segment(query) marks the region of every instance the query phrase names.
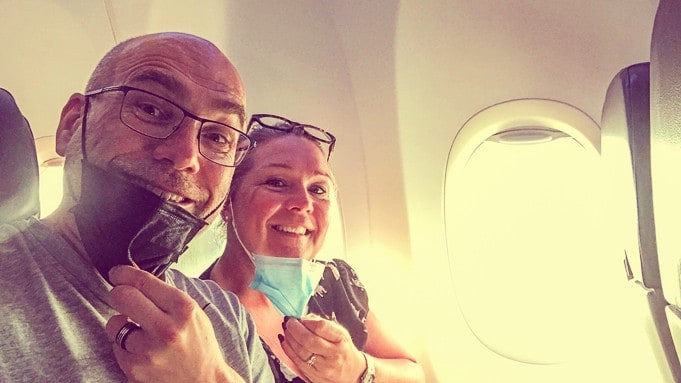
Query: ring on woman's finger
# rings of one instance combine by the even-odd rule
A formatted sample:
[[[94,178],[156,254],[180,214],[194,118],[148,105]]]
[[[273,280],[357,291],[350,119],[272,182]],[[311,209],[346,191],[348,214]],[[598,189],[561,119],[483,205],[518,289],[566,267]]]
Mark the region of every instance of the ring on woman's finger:
[[[305,360],[305,362],[308,366],[313,367],[314,367],[314,364],[318,356],[318,354],[312,353],[310,357]]]
[[[115,343],[119,345],[122,349],[127,351],[125,344],[128,336],[133,332],[142,328],[134,322],[128,322],[122,326],[117,333],[115,337]]]

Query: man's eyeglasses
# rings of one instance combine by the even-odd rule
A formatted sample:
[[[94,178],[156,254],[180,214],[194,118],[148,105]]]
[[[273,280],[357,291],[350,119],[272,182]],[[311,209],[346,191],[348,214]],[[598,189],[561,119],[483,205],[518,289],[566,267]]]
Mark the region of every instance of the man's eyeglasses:
[[[253,114],[251,117],[248,128],[249,133],[251,129],[266,128],[287,132],[299,132],[325,145],[327,150],[326,152],[327,160],[328,161],[335,146],[336,139],[334,135],[312,125],[302,124],[276,115],[268,114]]]
[[[120,92],[124,93],[119,115],[120,120],[129,128],[145,136],[160,139],[166,139],[176,131],[187,116],[202,123],[198,135],[198,144],[199,152],[207,159],[220,165],[231,167],[237,166],[243,159],[252,145],[249,137],[237,129],[222,123],[201,118],[187,111],[172,101],[144,90],[129,86],[123,85],[106,87],[86,93],[86,98],[108,92]]]

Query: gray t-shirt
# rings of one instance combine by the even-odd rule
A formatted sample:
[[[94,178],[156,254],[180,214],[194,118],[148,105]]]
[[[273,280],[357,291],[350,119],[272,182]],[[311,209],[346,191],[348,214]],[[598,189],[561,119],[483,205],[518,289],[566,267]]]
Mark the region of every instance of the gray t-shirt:
[[[116,362],[111,344],[105,332],[105,325],[108,319],[117,313],[105,303],[104,298],[110,287],[94,268],[83,260],[59,235],[35,219],[0,225],[0,382],[125,382],[126,378]],[[166,273],[167,283],[187,292],[202,307],[209,302],[206,312],[212,323],[226,362],[248,382],[273,382],[273,378],[253,321],[235,295],[224,291],[215,283],[187,277],[178,271],[171,270]]]

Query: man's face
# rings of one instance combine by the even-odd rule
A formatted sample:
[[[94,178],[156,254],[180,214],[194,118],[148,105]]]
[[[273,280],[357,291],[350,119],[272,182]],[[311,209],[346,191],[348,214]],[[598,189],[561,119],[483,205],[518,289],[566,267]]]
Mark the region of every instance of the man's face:
[[[217,165],[199,154],[198,136],[201,123],[189,117],[184,118],[177,130],[165,140],[147,137],[130,129],[119,119],[123,92],[107,92],[89,98],[89,107],[85,128],[86,157],[89,162],[105,169],[117,169],[133,182],[178,205],[196,216],[204,218],[223,201],[227,193],[234,168]],[[242,85],[237,73],[221,53],[208,47],[189,44],[185,39],[172,42],[142,44],[129,50],[123,59],[119,60],[113,85],[126,85],[145,90],[170,100],[195,115],[241,129],[243,125],[244,95]],[[80,139],[69,142],[71,153],[80,151]]]

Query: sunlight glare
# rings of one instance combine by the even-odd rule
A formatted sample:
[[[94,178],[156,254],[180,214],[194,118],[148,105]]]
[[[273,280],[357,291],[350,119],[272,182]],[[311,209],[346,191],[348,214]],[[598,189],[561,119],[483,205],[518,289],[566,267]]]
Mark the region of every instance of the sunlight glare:
[[[590,155],[573,139],[565,138],[538,145],[506,145],[487,141],[477,149],[458,178],[460,187],[446,198],[454,199],[453,217],[448,218],[448,234],[451,245],[452,272],[461,309],[469,326],[481,342],[494,351],[509,358],[529,363],[550,364],[565,362],[584,350],[584,344],[604,335],[594,319],[601,313],[603,297],[598,292],[604,284],[609,291],[611,278],[621,278],[619,259],[605,255],[602,234],[602,208],[600,174],[595,156]]]
[[[63,193],[63,166],[41,166],[39,169],[39,189],[40,211],[40,216],[45,217],[52,213],[58,207],[61,202]]]

